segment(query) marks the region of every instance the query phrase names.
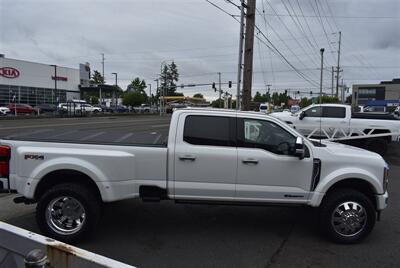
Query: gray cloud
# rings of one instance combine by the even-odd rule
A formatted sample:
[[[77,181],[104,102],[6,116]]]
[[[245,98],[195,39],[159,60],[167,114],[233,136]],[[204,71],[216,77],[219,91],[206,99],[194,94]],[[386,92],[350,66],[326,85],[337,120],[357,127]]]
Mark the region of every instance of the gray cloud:
[[[47,0],[0,0],[0,50],[8,57],[75,67],[81,62],[89,61],[94,69],[101,69],[101,52],[106,54],[106,79],[113,82],[111,72],[118,72],[121,85],[125,86],[134,76],[139,76],[154,84],[162,61],[174,59],[180,70],[182,83],[208,83],[217,81],[217,72],[222,72],[223,82],[236,79],[239,24],[203,0],[152,0],[144,1],[104,0],[100,1],[86,0],[53,1]],[[276,16],[266,0],[257,0],[259,12],[265,11],[267,24],[265,28],[263,16],[257,14],[256,23],[286,58],[311,79],[319,81],[319,47],[326,47],[326,68],[336,64],[337,36],[337,27],[342,31],[343,37],[342,57],[344,81],[348,84],[392,79],[399,75],[399,68],[387,68],[399,66],[399,54],[400,5],[398,1],[386,0],[379,1],[367,0],[317,0],[322,15],[329,15],[328,5],[335,16],[343,16],[334,21],[330,18],[321,18],[325,28],[321,27],[319,17],[303,17]],[[282,59],[269,51],[263,44],[256,40],[254,59],[254,90],[265,90],[265,84],[272,84],[272,88],[312,88],[310,84],[298,77]],[[285,6],[300,16],[299,3],[305,16],[315,16],[315,0],[268,0],[278,14],[287,15]],[[211,98],[217,97],[210,87],[183,89],[184,94],[200,92]],[[232,14],[238,14],[237,8],[222,0],[211,0]],[[325,72],[324,88],[330,87],[330,72]],[[373,16],[394,17],[398,19],[372,19]],[[302,25],[306,37],[296,22]],[[361,16],[365,19],[351,18]],[[310,28],[312,35],[308,30],[306,22]]]

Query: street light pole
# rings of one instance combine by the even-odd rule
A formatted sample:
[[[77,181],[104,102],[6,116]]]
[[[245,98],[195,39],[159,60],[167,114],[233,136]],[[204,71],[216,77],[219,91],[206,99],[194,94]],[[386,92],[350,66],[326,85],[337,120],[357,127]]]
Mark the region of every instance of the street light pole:
[[[49,65],[54,67],[54,83],[55,81],[54,88],[54,93],[52,95],[52,104],[54,104],[54,95],[57,96],[57,65]]]
[[[323,79],[323,60],[324,48],[322,48],[320,49],[321,57],[321,66],[320,83],[320,91],[319,104],[322,104],[322,95]]]
[[[222,108],[222,103],[221,96],[222,92],[221,87],[221,72],[218,72],[219,80],[219,108]]]

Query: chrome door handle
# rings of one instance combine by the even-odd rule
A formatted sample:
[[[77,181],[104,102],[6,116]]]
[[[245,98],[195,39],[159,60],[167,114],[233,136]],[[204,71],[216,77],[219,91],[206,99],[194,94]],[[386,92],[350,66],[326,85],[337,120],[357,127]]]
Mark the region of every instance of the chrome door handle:
[[[247,164],[254,164],[254,165],[258,164],[259,161],[255,159],[244,159],[243,158],[242,163]]]
[[[196,157],[192,155],[183,155],[178,157],[180,158],[179,159],[182,161],[195,161]]]

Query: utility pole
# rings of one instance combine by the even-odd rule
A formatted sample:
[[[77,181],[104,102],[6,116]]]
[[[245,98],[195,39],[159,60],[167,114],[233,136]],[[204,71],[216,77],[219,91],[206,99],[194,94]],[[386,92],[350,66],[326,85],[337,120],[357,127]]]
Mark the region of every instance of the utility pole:
[[[157,85],[156,83],[157,86],[157,90],[160,95],[159,81],[159,79],[155,79],[154,81],[156,81]],[[157,91],[156,94],[157,96]],[[157,104],[156,103],[156,105],[157,105]],[[160,115],[161,115],[161,114],[160,113]]]
[[[222,92],[221,87],[221,72],[218,72],[219,80],[219,108],[222,108],[221,96]]]
[[[338,54],[337,65],[336,76],[337,74],[336,79],[336,97],[338,97],[339,80],[340,68],[340,60],[341,44],[341,31],[339,31],[339,35],[338,48]]]
[[[104,57],[104,53],[101,53],[102,57],[102,74],[103,80],[105,83],[104,68],[104,63],[105,59]],[[99,97],[100,105],[102,105],[102,92],[101,87],[100,85],[99,92]]]
[[[240,26],[240,30],[239,49],[238,68],[237,79],[237,92],[236,109],[239,110],[241,109],[241,96],[240,98],[241,92],[241,87],[242,69],[243,49],[244,29],[244,11],[245,5],[244,0],[241,0],[241,9]]]
[[[256,0],[248,0],[247,3],[246,26],[244,58],[244,63],[243,86],[243,110],[250,110],[251,95],[252,87],[253,63],[253,54],[254,36],[255,20]]]
[[[319,104],[322,104],[322,95],[323,79],[323,60],[324,48],[322,48],[320,49],[321,57],[321,66],[320,83],[320,89]]]
[[[152,84],[148,84],[149,88],[149,95],[150,109],[152,104],[151,101],[151,90]]]
[[[115,75],[115,87],[116,87],[114,91],[113,90],[112,99],[112,105],[113,103],[116,107],[117,105],[117,103],[115,95],[116,95],[115,93],[118,87],[118,74],[115,72],[111,74]]]
[[[333,65],[332,68],[332,78],[331,91],[331,95],[333,98],[334,94],[334,77],[335,71]]]

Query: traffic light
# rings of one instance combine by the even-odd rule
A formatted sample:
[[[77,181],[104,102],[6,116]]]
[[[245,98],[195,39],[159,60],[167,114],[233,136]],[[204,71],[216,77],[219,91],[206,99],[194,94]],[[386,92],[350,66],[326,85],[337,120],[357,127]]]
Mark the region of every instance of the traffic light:
[[[284,94],[287,95],[287,90],[286,91],[285,89]]]
[[[231,88],[232,86],[232,81],[228,81],[228,87]]]
[[[212,84],[212,88],[215,89],[216,89],[216,85],[214,81]]]
[[[300,91],[297,91],[297,94],[300,94]]]
[[[314,94],[312,93],[314,92],[310,91],[310,95]]]

